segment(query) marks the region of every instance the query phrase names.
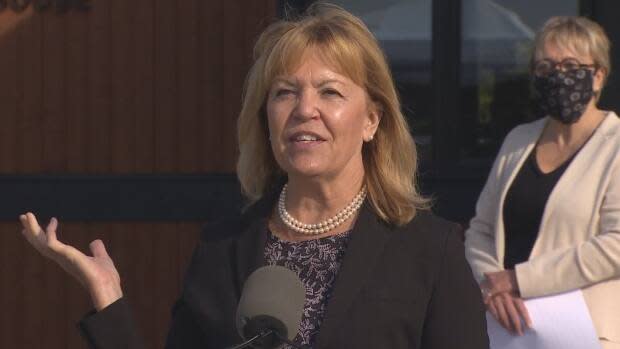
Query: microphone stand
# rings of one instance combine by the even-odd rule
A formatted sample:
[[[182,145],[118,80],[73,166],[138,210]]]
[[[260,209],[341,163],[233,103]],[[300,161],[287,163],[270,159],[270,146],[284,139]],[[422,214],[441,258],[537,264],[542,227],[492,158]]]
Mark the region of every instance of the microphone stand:
[[[260,339],[264,338],[271,335],[275,335],[280,341],[291,346],[296,349],[309,349],[309,347],[303,346],[298,345],[284,337],[280,335],[280,333],[271,329],[266,329],[248,340],[240,344],[227,348],[228,349],[241,349],[246,348],[252,344]]]

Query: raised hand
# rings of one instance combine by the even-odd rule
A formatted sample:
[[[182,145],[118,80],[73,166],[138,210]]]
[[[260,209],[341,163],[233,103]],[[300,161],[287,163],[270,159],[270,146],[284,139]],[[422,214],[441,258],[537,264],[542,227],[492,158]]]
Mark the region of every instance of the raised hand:
[[[20,216],[20,220],[23,226],[22,233],[31,245],[46,257],[54,261],[75,278],[88,290],[95,308],[99,311],[119,299],[123,296],[120,281],[120,276],[106,250],[102,240],[93,240],[89,246],[93,256],[88,256],[72,246],[60,242],[57,238],[58,219],[52,218],[44,231],[39,224],[34,214],[29,212]]]

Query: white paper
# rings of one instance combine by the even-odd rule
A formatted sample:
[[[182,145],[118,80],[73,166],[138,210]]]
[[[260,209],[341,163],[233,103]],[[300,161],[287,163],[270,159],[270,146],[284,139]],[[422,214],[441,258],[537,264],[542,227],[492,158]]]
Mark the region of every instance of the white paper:
[[[579,290],[552,296],[529,299],[524,302],[528,310],[533,328],[525,331],[523,336],[513,335],[505,329],[487,312],[487,323],[491,349],[600,349],[601,347],[581,291]]]

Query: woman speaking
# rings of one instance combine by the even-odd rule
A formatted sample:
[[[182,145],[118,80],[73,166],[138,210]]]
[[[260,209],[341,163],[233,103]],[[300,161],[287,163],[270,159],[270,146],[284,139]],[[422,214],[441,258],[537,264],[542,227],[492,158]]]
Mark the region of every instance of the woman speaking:
[[[359,19],[334,5],[319,4],[311,6],[303,17],[295,20],[282,20],[268,27],[255,45],[255,61],[248,76],[238,123],[239,156],[237,175],[250,204],[236,219],[216,222],[206,227],[191,261],[180,297],[174,307],[166,348],[223,348],[239,342],[234,316],[244,282],[253,271],[264,265],[281,265],[295,272],[305,286],[305,306],[295,344],[315,348],[488,348],[482,298],[467,263],[456,226],[433,216],[415,186],[416,152],[386,61],[374,37]],[[82,330],[93,348],[141,347],[140,340],[132,324],[127,302],[123,297],[120,278],[101,241],[91,243],[92,256],[88,256],[56,239],[56,219],[43,231],[32,213],[21,216],[25,237],[44,255],[54,260],[83,283],[90,294],[96,310],[81,321]]]

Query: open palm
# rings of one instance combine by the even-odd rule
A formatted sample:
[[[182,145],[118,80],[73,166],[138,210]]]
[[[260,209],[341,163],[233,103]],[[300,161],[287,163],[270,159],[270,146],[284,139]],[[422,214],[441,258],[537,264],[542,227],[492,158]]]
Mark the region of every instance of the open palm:
[[[100,310],[122,297],[122,292],[120,284],[120,276],[106,250],[102,240],[93,240],[89,246],[93,256],[86,255],[72,246],[60,242],[57,238],[58,219],[52,218],[44,231],[33,214],[29,212],[20,216],[20,220],[23,226],[22,233],[29,242],[34,247],[43,255],[59,264],[63,269],[79,281],[89,292],[96,310]]]

